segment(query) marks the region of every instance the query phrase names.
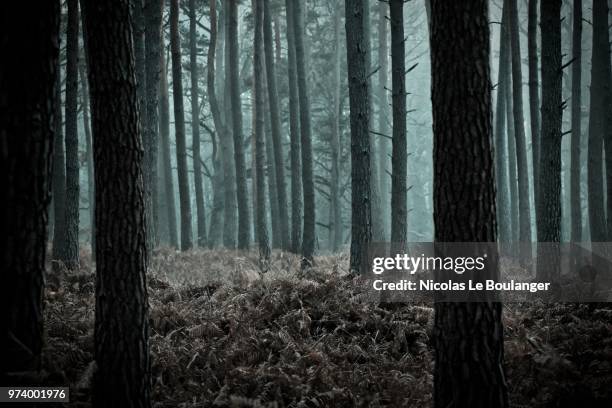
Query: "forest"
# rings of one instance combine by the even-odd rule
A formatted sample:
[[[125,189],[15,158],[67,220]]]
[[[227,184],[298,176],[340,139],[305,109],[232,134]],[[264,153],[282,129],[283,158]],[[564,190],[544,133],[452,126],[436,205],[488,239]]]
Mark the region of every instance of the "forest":
[[[3,316],[0,404],[14,402],[81,407],[293,407],[400,407],[471,408],[612,406],[612,0],[47,0],[0,2],[0,179],[4,208],[0,213]],[[519,301],[496,297],[412,299],[385,291],[373,295],[371,280],[385,271],[383,259],[371,270],[373,255],[408,254],[410,248],[450,244],[492,249],[495,255],[476,258],[490,282],[514,279],[505,288],[550,288]],[[39,391],[65,389],[68,394],[56,400]]]

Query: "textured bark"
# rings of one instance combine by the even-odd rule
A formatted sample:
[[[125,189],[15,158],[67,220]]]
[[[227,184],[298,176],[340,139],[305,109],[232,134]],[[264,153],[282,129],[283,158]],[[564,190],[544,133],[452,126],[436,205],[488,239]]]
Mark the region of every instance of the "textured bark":
[[[360,273],[363,269],[367,248],[372,238],[372,232],[370,174],[370,155],[369,114],[367,68],[367,48],[364,44],[364,16],[367,0],[347,0],[345,3],[347,60],[350,110],[351,152],[352,217],[351,230],[350,269],[353,274]]]
[[[89,111],[90,107],[86,72],[85,70],[86,66],[84,62],[79,64],[79,69],[81,100],[81,104],[83,112],[83,127],[85,132],[86,148],[87,173],[88,187],[88,199],[90,222],[90,231],[92,256],[95,256],[95,205],[94,184],[95,186],[93,163],[93,144],[91,132]]]
[[[496,238],[496,216],[493,160],[491,148],[491,88],[489,66],[489,30],[487,1],[451,2],[444,0],[431,0],[431,37],[432,93],[434,144],[434,209],[435,241],[440,242],[494,242]],[[507,391],[502,367],[503,355],[503,332],[500,303],[484,302],[465,303],[437,302],[435,308],[434,343],[435,348],[434,407],[508,407]]]
[[[340,78],[340,50],[341,46],[340,39],[341,9],[341,3],[337,2],[334,9],[334,50],[333,83],[333,124],[331,142],[331,152],[332,156],[331,160],[330,199],[330,249],[335,252],[339,250],[343,242],[342,208],[341,204],[340,183],[340,171],[341,167],[340,146],[340,121],[341,117],[340,96],[341,87]]]
[[[602,167],[603,163],[602,153],[606,122],[606,107],[607,77],[605,57],[608,46],[607,21],[607,6],[604,1],[594,1],[593,6],[592,20],[593,26],[593,38],[591,72],[590,101],[590,108],[588,138],[588,211],[591,237],[591,241],[596,242],[606,241],[607,236],[604,200]]]
[[[278,196],[277,189],[277,180],[276,165],[273,144],[271,125],[267,107],[269,107],[268,96],[266,91],[268,87],[266,77],[264,74],[262,80],[263,81],[262,88],[263,95],[262,99],[265,107],[264,114],[265,157],[266,161],[265,173],[269,177],[266,185],[268,189],[270,208],[271,223],[272,229],[272,248],[281,248],[281,228]],[[265,62],[261,69],[266,72]]]
[[[168,63],[165,55],[164,36],[162,35],[161,40],[160,65],[162,69],[160,84],[160,105],[159,109],[160,125],[159,129],[160,133],[160,149],[163,173],[164,191],[164,204],[166,208],[169,235],[168,237],[170,245],[176,248],[179,248],[177,231],[176,210],[174,186],[171,161],[170,144],[170,132],[168,82],[167,78],[168,72]]]
[[[295,2],[291,0],[285,0],[287,21],[288,74],[289,96],[289,116],[290,140],[291,193],[291,251],[297,253],[300,251],[302,230],[301,224],[302,218],[302,189],[300,131],[299,102],[297,79],[296,53],[295,44],[293,7]]]
[[[66,3],[68,7],[66,57],[65,131],[66,163],[66,195],[65,220],[66,224],[65,235],[65,251],[62,260],[68,269],[77,269],[79,265],[79,192],[80,188],[79,184],[78,119],[78,59],[79,49],[78,45],[79,31],[79,13],[78,0],[70,0]]]
[[[142,163],[144,153],[142,145],[131,29],[129,22],[129,1],[119,0],[112,3],[84,2],[88,52],[94,146],[96,189],[96,262],[96,301],[94,343],[94,353],[97,369],[94,377],[93,406],[151,407],[150,390],[151,386],[148,335],[148,305],[146,280],[147,258],[144,193]]]
[[[190,199],[189,178],[187,163],[184,110],[183,99],[182,74],[180,37],[178,25],[179,15],[179,7],[178,0],[171,0],[170,15],[170,31],[172,62],[173,94],[177,163],[181,228],[181,250],[189,250],[192,246],[191,201]]]
[[[160,77],[161,69],[160,65],[162,49],[161,48],[163,0],[145,0],[144,12],[145,34],[145,61],[146,69],[145,76],[146,88],[145,92],[146,98],[146,117],[142,123],[143,133],[143,143],[145,150],[145,196],[149,207],[147,223],[148,241],[153,246],[159,244],[159,204],[158,169],[158,154],[159,142],[158,138]]]
[[[302,171],[302,181],[304,210],[303,219],[302,250],[302,255],[303,259],[302,266],[305,267],[312,265],[313,261],[315,242],[315,195],[313,178],[312,157],[310,111],[309,92],[306,77],[306,64],[303,35],[304,31],[302,5],[300,2],[295,2],[292,7],[293,17],[293,35],[295,43],[295,60],[297,76],[297,82],[299,102],[300,122],[300,136]]]
[[[53,192],[53,215],[54,219],[53,226],[54,229],[53,234],[52,255],[54,272],[60,270],[66,256],[66,194],[65,142],[63,128],[62,124],[63,116],[61,107],[62,103],[61,90],[61,72],[59,64],[57,68],[56,83],[54,93],[55,125],[54,136],[52,186]]]
[[[287,207],[287,199],[284,168],[284,159],[283,152],[280,114],[274,57],[274,49],[272,27],[272,16],[270,11],[269,0],[265,0],[263,5],[264,11],[263,29],[265,60],[266,69],[271,132],[276,176],[276,189],[278,205],[280,230],[280,245],[282,249],[289,250],[289,223]]]
[[[505,84],[505,92],[506,99],[505,103],[506,109],[506,121],[507,135],[506,139],[507,143],[509,178],[510,202],[511,240],[512,241],[518,241],[519,235],[519,201],[517,169],[517,165],[516,142],[513,115],[512,80],[510,69],[508,70]],[[508,49],[510,49],[510,36],[508,29],[506,41]],[[511,65],[510,55],[507,63]]]
[[[511,42],[512,62],[512,84],[513,114],[517,160],[518,189],[519,209],[519,242],[531,242],[531,212],[529,188],[529,175],[525,132],[523,115],[522,80],[522,65],[519,34],[519,26],[517,6],[517,0],[506,0],[509,7],[508,12]]]
[[[231,107],[231,117],[233,133],[235,170],[236,178],[236,197],[238,208],[238,249],[248,249],[250,238],[250,228],[247,185],[243,143],[242,124],[242,110],[239,83],[238,30],[238,0],[229,0],[228,21],[228,34],[229,54],[226,80],[229,80]]]
[[[270,255],[270,249],[267,230],[265,179],[265,171],[264,167],[265,153],[264,116],[263,75],[264,68],[262,55],[263,51],[264,0],[253,0],[255,20],[254,27],[253,54],[253,64],[255,103],[253,107],[255,111],[255,122],[254,135],[255,139],[256,173],[256,197],[257,239],[258,243],[260,262],[268,263]]]
[[[535,205],[537,209],[538,185],[538,169],[540,145],[540,106],[539,93],[538,68],[537,32],[538,22],[538,15],[537,10],[538,0],[528,0],[528,28],[527,32],[528,50],[528,76],[529,98],[531,136],[532,150],[533,178]]]
[[[395,243],[405,243],[407,239],[407,200],[406,196],[407,190],[407,153],[406,130],[406,99],[405,76],[405,51],[403,9],[403,0],[390,0],[391,49],[392,73],[393,134],[392,139],[392,159],[391,214],[391,241]]]
[[[581,162],[580,164],[582,130],[581,121],[581,96],[582,50],[582,0],[574,0],[573,5],[573,9],[572,52],[574,60],[572,64],[572,91],[571,124],[572,128],[571,137],[571,166],[570,170],[571,174],[570,189],[571,211],[571,242],[581,242],[582,238],[582,225],[581,192],[580,180]]]
[[[561,0],[541,0],[540,14],[541,18],[542,58],[541,62],[542,96],[541,119],[542,117],[538,194],[538,242],[560,242],[561,203],[560,197],[561,191],[561,164],[562,86],[561,58],[561,18],[560,14]],[[540,251],[539,247],[537,278],[541,280],[551,280],[559,275],[559,254],[548,249]]]
[[[209,247],[217,247],[222,242],[223,224],[224,200],[223,191],[224,187],[222,161],[220,148],[214,135],[212,135],[213,139],[213,206],[209,230]],[[207,56],[207,94],[216,134],[221,135],[225,134],[223,121],[218,102],[215,84],[215,61],[217,42],[217,24],[216,1],[210,1],[210,31],[209,46]]]
[[[59,1],[46,1],[34,7],[27,3],[3,2],[0,6],[0,48],[2,55],[9,56],[0,65],[0,132],[3,141],[0,145],[0,186],[3,192],[4,209],[0,215],[0,255],[3,271],[2,296],[6,315],[0,351],[2,366],[0,377],[5,381],[6,372],[40,370],[40,356],[43,343],[43,296],[48,214],[50,200],[54,137],[57,117],[55,109],[58,67],[60,6]],[[23,20],[15,16],[26,16],[31,29],[27,36],[23,32]]]
[[[197,244],[200,248],[206,246],[206,220],[204,200],[202,169],[201,161],[200,146],[199,105],[198,73],[197,54],[197,32],[196,7],[195,0],[189,0],[189,13],[190,29],[189,33],[190,43],[190,68],[191,90],[191,114],[192,148],[195,190],[196,212],[197,236]]]
[[[508,76],[509,64],[508,42],[504,40],[508,37],[506,31],[508,28],[508,11],[507,4],[505,1],[502,13],[502,20],[500,36],[500,46],[499,63],[497,89],[497,99],[495,117],[495,152],[496,176],[497,206],[498,240],[502,242],[507,242],[511,240],[510,200],[510,189],[508,177],[508,146],[505,133],[507,86],[506,80]]]
[[[384,135],[390,135],[391,131],[389,124],[389,110],[388,89],[389,49],[387,41],[388,27],[387,11],[390,10],[385,2],[380,2],[378,6],[379,11],[378,32],[378,61],[379,65],[377,91],[378,107],[378,132]],[[390,145],[387,137],[380,137],[378,141],[378,160],[379,192],[382,205],[380,209],[383,222],[381,226],[381,231],[383,235],[383,240],[387,240],[389,236],[389,224],[390,210],[389,206],[385,204],[390,197],[390,179],[388,174],[389,164]]]

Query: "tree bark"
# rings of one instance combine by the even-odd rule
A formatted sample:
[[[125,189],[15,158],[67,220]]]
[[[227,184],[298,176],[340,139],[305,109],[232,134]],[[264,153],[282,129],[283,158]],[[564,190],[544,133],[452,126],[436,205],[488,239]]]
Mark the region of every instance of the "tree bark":
[[[164,199],[168,221],[169,237],[168,235],[170,245],[176,248],[179,247],[177,230],[176,209],[174,187],[170,148],[170,132],[168,82],[167,78],[168,74],[168,62],[165,55],[164,37],[162,34],[161,39],[160,66],[163,68],[160,83],[160,141],[164,186]]]
[[[434,144],[434,210],[435,238],[436,242],[494,242],[496,238],[496,216],[493,160],[491,148],[491,89],[489,65],[489,28],[487,0],[459,1],[431,0],[431,37],[432,93]],[[502,365],[503,357],[503,329],[501,317],[502,308],[500,303],[490,302],[457,303],[437,301],[435,308],[434,342],[435,348],[434,407],[508,407],[507,392]],[[494,264],[493,276],[500,273]]]
[[[172,62],[173,92],[177,161],[178,180],[180,204],[181,234],[181,250],[185,251],[192,247],[191,200],[190,195],[185,135],[185,124],[183,98],[181,54],[180,36],[178,27],[179,13],[179,0],[171,0],[170,15],[170,31]]]
[[[525,132],[523,116],[522,79],[522,64],[519,35],[519,26],[517,6],[517,0],[507,0],[509,7],[508,12],[511,42],[512,62],[512,85],[513,113],[517,159],[518,186],[519,198],[519,242],[531,242],[531,212],[529,188],[529,176]]]
[[[607,8],[604,1],[594,1],[593,6],[592,20],[593,28],[593,37],[591,72],[590,105],[588,147],[588,210],[591,238],[592,242],[601,242],[607,240],[602,171],[603,165],[602,153],[606,122],[606,79],[607,75],[605,57],[608,46],[607,19],[603,13],[607,13]]]
[[[66,199],[65,216],[66,228],[64,232],[66,244],[64,255],[62,260],[67,268],[73,270],[79,268],[79,208],[80,204],[79,195],[79,172],[78,131],[78,57],[79,49],[78,45],[79,31],[79,13],[78,0],[70,0],[67,2],[68,10],[66,56],[66,79],[65,112],[66,180]]]
[[[145,217],[145,204],[142,163],[144,153],[142,144],[131,29],[129,22],[130,9],[128,0],[119,0],[112,3],[84,1],[91,97],[96,183],[96,300],[94,352],[97,369],[94,377],[93,406],[150,407],[151,381],[148,336],[148,305],[146,280],[147,262],[147,251]]]
[[[519,240],[519,199],[517,169],[516,141],[513,114],[512,79],[510,70],[507,70],[507,77],[505,83],[505,92],[506,99],[505,103],[506,109],[506,123],[507,135],[506,139],[507,143],[509,178],[510,200],[511,240],[515,242]],[[506,41],[508,50],[511,48],[510,43],[510,35],[508,29]],[[511,57],[509,54],[508,61],[509,67],[511,64]]]
[[[340,125],[341,114],[340,99],[341,86],[340,79],[340,51],[341,45],[340,41],[341,7],[341,2],[336,2],[334,10],[334,51],[333,86],[333,123],[331,143],[331,152],[332,156],[331,160],[330,201],[330,244],[331,250],[335,252],[339,250],[343,242],[342,208],[341,204],[340,183],[340,172],[341,168],[340,145],[341,134]]]
[[[538,68],[537,34],[538,20],[538,15],[537,10],[538,0],[528,0],[528,77],[530,116],[530,123],[532,147],[533,179],[535,206],[537,209],[538,187],[538,169],[540,146],[540,106],[539,93]],[[536,217],[536,226],[537,224],[537,215]]]
[[[391,49],[392,73],[393,134],[392,139],[392,159],[391,214],[391,242],[396,243],[405,243],[407,239],[407,200],[406,196],[407,190],[407,155],[406,128],[406,99],[405,76],[405,46],[404,35],[403,0],[390,0]]]
[[[391,132],[389,116],[388,84],[389,54],[387,39],[388,27],[387,17],[388,5],[381,1],[378,6],[379,10],[378,33],[378,60],[379,64],[378,79],[378,130],[381,134],[389,136]],[[391,196],[390,187],[390,179],[388,174],[390,147],[387,137],[379,137],[378,142],[378,171],[381,203],[386,203]],[[390,208],[386,205],[381,205],[381,215],[383,222],[381,226],[381,231],[383,235],[383,241],[389,238],[389,226]]]
[[[0,6],[0,44],[2,55],[9,56],[0,65],[0,131],[3,141],[0,145],[0,181],[5,209],[0,214],[0,255],[3,271],[2,295],[6,312],[5,328],[2,335],[3,346],[0,350],[0,358],[2,362],[1,379],[6,382],[6,373],[39,370],[43,340],[43,299],[48,210],[51,199],[51,185],[53,154],[56,126],[58,74],[60,1],[46,1],[34,7],[28,3],[3,2]],[[22,19],[16,16],[25,16],[35,29],[24,35]]]
[[[197,30],[196,9],[195,0],[189,0],[189,13],[190,29],[189,33],[190,39],[190,68],[191,90],[191,115],[192,147],[196,205],[197,245],[200,247],[206,247],[206,220],[204,200],[202,168],[201,162],[200,145],[199,102],[198,75],[197,54]]]
[[[541,18],[542,57],[541,62],[542,96],[541,119],[542,117],[540,156],[539,162],[538,207],[538,242],[560,242],[561,202],[561,147],[562,101],[561,91],[562,83],[561,60],[561,18],[560,14],[561,0],[541,0],[540,14]],[[559,253],[554,248],[539,246],[537,279],[549,281],[559,276]]]
[[[63,267],[66,257],[66,249],[67,243],[66,236],[66,175],[65,152],[65,141],[62,123],[63,119],[62,109],[61,82],[61,70],[58,64],[55,81],[54,98],[55,119],[53,158],[52,162],[53,168],[52,174],[53,204],[53,214],[54,218],[53,227],[52,259],[54,272],[60,271]]]
[[[572,128],[571,137],[571,165],[570,169],[571,175],[570,189],[571,209],[571,242],[582,242],[582,220],[581,197],[580,175],[581,165],[580,161],[582,129],[581,122],[581,97],[582,51],[582,0],[574,0],[573,5],[573,17],[572,52],[574,60],[572,64],[572,96],[571,124]]]
[[[160,77],[161,69],[160,64],[163,51],[161,47],[163,0],[145,0],[144,12],[145,34],[145,60],[146,70],[145,74],[146,116],[142,126],[144,134],[143,143],[145,150],[145,190],[147,203],[149,207],[147,224],[148,238],[151,247],[159,244],[159,211],[158,160],[159,139],[158,141]]]
[[[274,59],[274,49],[272,27],[272,16],[270,11],[269,0],[265,0],[263,5],[264,11],[263,29],[265,60],[267,79],[271,131],[276,175],[276,190],[278,203],[281,245],[281,249],[289,250],[289,223],[287,207],[287,198],[285,181],[280,112],[276,79],[276,75]]]
[[[363,269],[367,248],[372,238],[372,232],[370,174],[370,139],[367,67],[367,48],[364,43],[364,16],[367,0],[345,0],[345,14],[347,55],[350,113],[351,143],[351,157],[352,215],[350,261],[350,269],[353,274],[361,273]]]
[[[258,224],[257,229],[257,236],[259,251],[260,262],[266,265],[270,257],[270,248],[268,239],[267,228],[265,180],[265,171],[264,167],[265,153],[264,114],[263,77],[262,72],[264,68],[262,55],[264,28],[264,0],[254,0],[253,4],[255,8],[254,12],[255,16],[253,50],[253,66],[254,80],[255,102],[253,109],[255,109],[255,127],[254,131],[255,141],[256,169],[256,215]]]
[[[230,87],[231,113],[234,147],[234,155],[236,178],[236,197],[238,208],[238,249],[248,249],[250,240],[250,228],[248,200],[248,192],[247,188],[242,129],[242,110],[239,83],[238,32],[238,0],[229,0],[228,21],[229,64],[226,68]]]
[[[292,7],[293,17],[293,35],[295,43],[295,59],[297,75],[297,80],[299,100],[300,122],[301,159],[302,163],[302,182],[304,206],[302,246],[302,255],[303,259],[302,266],[307,267],[313,265],[313,260],[315,244],[315,195],[313,178],[312,161],[310,110],[309,94],[306,76],[306,65],[303,35],[304,30],[303,19],[302,6],[301,2],[295,2]]]
[[[507,3],[504,2],[502,14],[502,21],[500,33],[500,46],[499,63],[497,89],[497,99],[495,117],[495,151],[496,155],[495,160],[496,168],[497,206],[498,240],[502,243],[511,241],[510,192],[508,168],[508,143],[506,137],[506,129],[505,125],[506,117],[506,90],[508,87],[506,80],[508,76],[509,62],[508,44],[507,40],[508,20],[508,10]]]
[[[289,111],[290,145],[291,187],[291,251],[295,253],[300,253],[302,229],[301,225],[302,219],[302,188],[300,132],[299,100],[298,91],[295,41],[294,26],[295,25],[293,9],[295,2],[291,0],[285,0],[287,21],[288,74],[289,96]]]
[[[89,93],[87,83],[86,65],[84,62],[79,64],[79,70],[81,98],[81,104],[83,111],[83,127],[85,132],[86,146],[87,175],[88,185],[88,199],[90,223],[91,248],[92,256],[95,260],[95,205],[94,184],[95,186],[93,163],[93,144],[91,132],[89,111],[90,107],[89,98]]]

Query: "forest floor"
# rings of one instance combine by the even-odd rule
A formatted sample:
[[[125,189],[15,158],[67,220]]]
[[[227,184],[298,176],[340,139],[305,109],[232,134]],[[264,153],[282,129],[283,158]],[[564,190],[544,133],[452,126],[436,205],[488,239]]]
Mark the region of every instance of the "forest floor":
[[[182,253],[160,248],[153,259],[149,279],[153,396],[156,407],[228,406],[235,407],[430,407],[432,402],[433,376],[433,351],[431,341],[433,309],[427,305],[405,305],[383,310],[342,273],[348,266],[346,255],[317,257],[315,269],[306,276],[299,276],[299,259],[293,255],[274,253],[270,271],[260,279],[256,253],[198,250]],[[511,407],[612,407],[612,309],[578,304],[518,305],[504,305],[505,341],[505,361]],[[91,377],[93,370],[94,277],[88,254],[84,253],[82,270],[59,279],[49,278],[45,298],[46,347],[44,351],[44,368],[50,381],[70,385],[71,406],[89,406]]]

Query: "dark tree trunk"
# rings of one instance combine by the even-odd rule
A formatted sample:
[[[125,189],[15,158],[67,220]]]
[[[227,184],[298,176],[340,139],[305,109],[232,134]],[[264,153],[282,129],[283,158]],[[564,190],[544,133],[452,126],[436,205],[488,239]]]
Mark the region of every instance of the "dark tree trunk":
[[[353,274],[361,273],[367,247],[372,238],[370,186],[370,155],[369,114],[367,68],[367,48],[364,43],[364,16],[367,0],[345,0],[345,17],[350,113],[351,143],[351,160],[352,212],[350,261],[350,269]]]
[[[582,238],[582,220],[581,197],[580,175],[581,165],[580,161],[581,147],[581,133],[582,129],[581,122],[581,97],[582,49],[582,0],[574,0],[573,7],[573,26],[572,45],[573,49],[572,78],[572,91],[571,124],[572,128],[571,137],[571,166],[570,170],[571,174],[570,192],[571,206],[571,242],[581,242]]]
[[[331,143],[331,152],[332,156],[331,160],[330,201],[330,249],[335,252],[339,250],[343,242],[342,208],[341,204],[340,183],[341,158],[340,155],[340,141],[341,137],[340,122],[341,117],[340,98],[341,87],[340,76],[340,51],[341,45],[340,41],[341,7],[341,2],[336,2],[334,9],[334,47],[333,88],[333,113],[332,117],[333,123]]]
[[[306,267],[312,265],[313,261],[315,242],[315,195],[313,178],[312,159],[310,111],[310,107],[308,86],[306,78],[306,63],[303,36],[304,29],[303,20],[303,14],[301,10],[302,4],[299,2],[295,2],[292,7],[293,17],[293,33],[295,44],[295,60],[296,66],[299,101],[300,123],[301,159],[302,165],[302,182],[304,206],[302,248],[303,266]]]
[[[589,132],[588,141],[588,211],[591,237],[591,241],[596,242],[606,241],[607,236],[604,200],[602,167],[603,163],[603,138],[605,133],[606,119],[606,79],[607,75],[605,58],[608,46],[607,21],[607,7],[604,0],[593,2],[592,22],[593,26],[593,38],[591,72]]]
[[[561,0],[541,0],[540,14],[541,18],[542,57],[541,62],[542,96],[541,119],[542,117],[540,156],[539,163],[538,203],[537,232],[539,242],[560,242],[561,198],[561,165],[562,85],[561,58],[561,18],[560,14]],[[541,280],[551,280],[559,275],[559,257],[558,250],[555,254],[552,248],[542,246],[542,252],[539,246],[537,278]]]
[[[78,60],[79,48],[78,44],[79,34],[79,11],[78,0],[67,0],[68,10],[66,56],[66,85],[65,108],[66,184],[66,199],[65,216],[66,228],[64,232],[66,244],[63,261],[66,267],[71,270],[79,267],[79,184],[78,119]]]
[[[489,65],[489,26],[486,0],[461,1],[431,0],[431,50],[434,147],[434,205],[435,241],[440,242],[494,242],[496,238],[495,182],[491,146],[491,87]],[[501,316],[502,308],[500,303],[486,302],[461,303],[439,302],[435,305],[434,343],[435,347],[434,407],[508,407],[507,392],[502,365],[503,357],[503,330]],[[496,266],[493,275],[499,275]]]
[[[255,139],[256,173],[256,197],[257,239],[258,242],[260,262],[266,265],[270,257],[270,248],[268,238],[267,228],[265,180],[265,171],[264,167],[265,153],[264,116],[263,75],[264,68],[262,55],[263,51],[264,0],[254,0],[253,5],[254,5],[255,23],[254,22],[253,62],[255,103],[253,107],[255,111],[255,124],[254,135]]]
[[[509,63],[508,43],[506,40],[508,36],[506,30],[508,30],[508,10],[507,3],[504,1],[500,38],[500,47],[497,92],[497,99],[495,117],[495,152],[497,199],[497,206],[498,240],[502,242],[509,242],[511,239],[510,194],[510,189],[508,177],[508,143],[506,139],[506,129],[505,125],[506,117],[506,90],[508,87],[506,81],[508,77]]]
[[[301,224],[302,220],[302,189],[300,132],[299,101],[297,79],[296,52],[295,46],[294,21],[294,14],[293,9],[295,2],[291,0],[285,0],[287,21],[288,74],[289,96],[289,111],[290,145],[291,187],[291,251],[297,253],[300,251],[302,230]]]
[[[149,207],[147,223],[148,239],[152,246],[159,244],[159,222],[158,155],[159,142],[158,138],[160,75],[161,71],[160,62],[163,51],[161,48],[163,0],[145,0],[144,12],[145,34],[145,59],[146,71],[145,75],[146,89],[146,117],[141,119],[147,122],[142,122],[143,136],[143,143],[145,150],[144,170],[145,174],[145,192],[146,202]]]
[[[220,148],[213,134],[213,168],[214,172],[213,179],[213,206],[209,230],[209,246],[214,247],[220,244],[222,240],[223,224],[224,200],[223,191],[224,187],[222,163]],[[223,122],[217,98],[215,83],[215,60],[217,41],[217,24],[216,1],[210,1],[210,32],[209,45],[207,57],[207,93],[216,133],[220,137],[225,134]]]
[[[238,0],[229,0],[228,36],[227,40],[229,44],[228,66],[226,68],[228,74],[225,80],[229,80],[231,105],[231,117],[233,133],[235,170],[236,174],[236,197],[238,208],[238,249],[248,249],[250,240],[250,228],[248,200],[248,194],[244,154],[242,128],[242,110],[240,94],[239,74],[238,41]]]
[[[388,21],[387,12],[389,8],[385,2],[380,2],[378,6],[379,10],[378,33],[378,61],[379,65],[377,91],[378,95],[378,132],[389,137],[391,131],[389,124],[388,73],[388,67],[389,51],[387,39],[388,27]],[[389,164],[390,145],[387,137],[381,136],[378,141],[378,164],[379,168],[378,172],[379,178],[380,197],[382,205],[380,209],[383,222],[381,226],[381,231],[383,235],[383,241],[389,238],[389,226],[390,208],[386,204],[391,195],[390,189]]]
[[[507,144],[509,176],[510,204],[511,236],[511,241],[518,241],[519,235],[519,201],[517,169],[517,165],[516,142],[513,115],[512,79],[510,70],[507,70],[507,76],[504,84],[505,88],[506,123],[507,133],[506,140]],[[506,41],[508,50],[511,48],[509,31],[508,29]],[[508,64],[511,65],[511,57],[509,54],[508,59]]]
[[[162,34],[161,40],[160,65],[162,69],[160,84],[160,128],[160,137],[161,157],[163,173],[164,189],[164,204],[166,208],[168,229],[169,233],[168,237],[170,245],[176,248],[179,247],[177,230],[175,198],[170,149],[170,122],[169,115],[170,111],[168,89],[168,63],[166,56],[164,42],[164,37]]]
[[[529,188],[529,177],[527,153],[523,115],[522,80],[522,65],[519,35],[519,26],[517,6],[517,0],[507,0],[509,8],[508,12],[511,43],[512,61],[512,85],[513,113],[517,159],[519,214],[519,242],[531,242],[531,212]]]
[[[279,204],[277,190],[276,166],[274,152],[271,126],[268,109],[269,105],[267,90],[268,88],[265,61],[261,68],[265,74],[262,77],[262,90],[263,94],[262,98],[262,102],[266,108],[263,110],[264,127],[265,163],[264,170],[264,174],[267,174],[268,178],[266,185],[269,195],[271,226],[272,238],[271,240],[273,248],[281,248],[281,231],[279,211]],[[256,109],[253,109],[253,120],[256,121]],[[254,215],[254,225],[257,226],[257,221]],[[254,141],[254,148],[252,154],[255,155],[255,138]],[[252,130],[257,126],[253,123]],[[255,193],[255,189],[252,191]]]
[[[537,208],[539,174],[538,169],[540,146],[540,107],[539,92],[538,69],[537,28],[538,26],[538,15],[537,10],[538,0],[528,0],[528,32],[527,36],[528,40],[528,83],[529,91],[530,123],[532,150],[533,178],[535,207]]]
[[[93,406],[151,407],[150,390],[151,386],[148,335],[148,305],[146,280],[147,258],[144,193],[142,163],[144,153],[142,145],[131,29],[129,22],[129,1],[122,0],[111,3],[84,1],[92,114],[96,186],[96,262],[96,308],[94,340],[95,359],[97,368],[94,379]]]
[[[612,78],[610,52],[610,43],[608,40],[608,46],[604,48],[604,42],[608,39],[608,35],[602,31],[602,37],[606,34],[606,38],[601,40],[602,73],[604,80],[602,92],[606,92],[603,99],[603,104],[605,115],[605,123],[603,126],[603,134],[605,153],[605,166],[606,204],[606,235],[608,240],[612,235]],[[602,20],[601,25],[610,29],[609,24],[609,12],[608,3],[602,1],[596,6],[594,6],[593,13],[599,12]]]
[[[200,148],[199,102],[198,77],[197,52],[197,30],[196,9],[195,0],[189,0],[189,13],[190,29],[189,33],[190,41],[191,105],[192,152],[193,154],[193,160],[195,191],[196,209],[197,235],[197,244],[200,248],[206,246],[206,221],[204,199],[202,170]]]
[[[26,2],[3,2],[0,6],[0,50],[7,57],[0,66],[0,131],[3,141],[0,145],[0,187],[3,192],[4,209],[0,216],[0,253],[3,271],[3,298],[6,317],[0,354],[2,365],[0,377],[6,383],[6,373],[39,370],[43,340],[43,296],[48,214],[50,200],[54,137],[57,119],[55,105],[59,102],[56,95],[58,69],[60,1],[47,1],[33,6]],[[23,20],[15,16],[26,16],[29,23],[37,28],[23,35]]]
[[[93,163],[93,143],[91,134],[89,108],[90,108],[89,99],[89,93],[87,83],[86,65],[84,62],[79,64],[80,89],[81,93],[81,104],[83,112],[83,127],[85,132],[86,146],[87,175],[88,185],[88,199],[90,223],[91,248],[92,254],[92,258],[95,254],[95,207],[94,184],[95,186]]]
[[[407,190],[407,153],[406,130],[406,99],[405,76],[405,52],[403,6],[403,0],[390,0],[391,50],[392,72],[393,133],[392,138],[392,159],[391,214],[391,242],[396,243],[405,243],[407,239],[407,200],[406,196]]]
[[[55,123],[54,136],[52,184],[53,195],[53,214],[54,218],[53,227],[54,228],[52,250],[53,270],[57,272],[63,268],[64,259],[66,259],[66,248],[67,244],[66,235],[66,175],[65,152],[65,142],[63,128],[62,124],[63,116],[61,107],[62,103],[61,90],[61,70],[58,64],[54,94]]]
[[[171,0],[170,14],[171,46],[172,62],[173,94],[175,125],[178,181],[179,187],[181,230],[181,250],[189,250],[192,246],[191,202],[190,200],[189,179],[187,161],[183,97],[182,76],[181,53],[180,37],[178,24],[179,16],[179,0]]]
[[[269,5],[269,0],[265,0],[263,5],[264,11],[263,31],[268,94],[272,143],[274,151],[274,160],[276,175],[276,188],[278,204],[280,230],[281,248],[285,250],[289,250],[289,223],[287,207],[287,199],[284,170],[284,160],[282,142],[280,111],[276,81],[276,75],[274,59],[274,49],[272,29],[272,18]]]

